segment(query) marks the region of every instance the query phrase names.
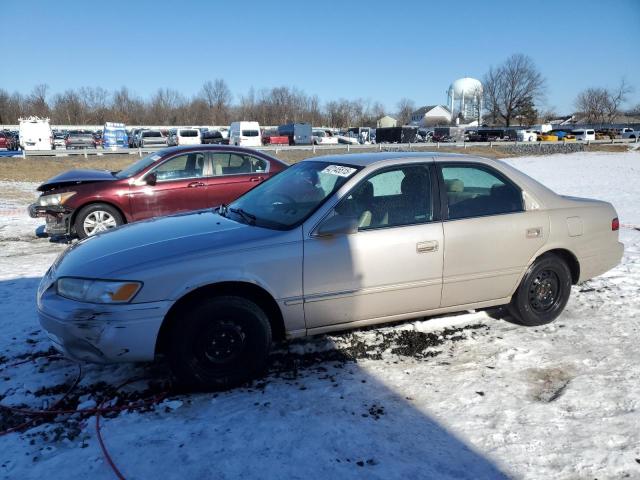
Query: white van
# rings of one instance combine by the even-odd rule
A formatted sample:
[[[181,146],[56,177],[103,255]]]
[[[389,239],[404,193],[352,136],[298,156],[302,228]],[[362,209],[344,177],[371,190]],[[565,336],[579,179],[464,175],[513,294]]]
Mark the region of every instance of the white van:
[[[194,145],[201,144],[201,133],[199,129],[193,128],[176,128],[173,141],[175,145]]]
[[[23,119],[19,118],[19,136],[20,148],[23,150],[53,150],[53,134],[49,123],[49,119],[41,119],[37,117],[30,117]]]
[[[229,145],[248,146],[261,146],[261,139],[259,122],[254,121],[240,121],[231,123],[229,131]]]
[[[576,140],[581,141],[595,141],[595,130],[591,129],[575,129],[577,130],[572,130],[572,135],[574,135]]]

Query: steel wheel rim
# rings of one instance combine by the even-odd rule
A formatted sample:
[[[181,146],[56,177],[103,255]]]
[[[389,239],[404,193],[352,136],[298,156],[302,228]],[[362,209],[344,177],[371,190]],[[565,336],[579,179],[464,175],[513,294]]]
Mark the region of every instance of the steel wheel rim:
[[[544,269],[537,273],[530,285],[528,295],[529,304],[534,311],[538,313],[546,313],[552,310],[560,301],[560,279],[555,271],[548,269]]]
[[[115,228],[117,225],[116,219],[109,212],[101,210],[97,210],[90,213],[85,217],[83,224],[83,228],[86,235],[90,236],[100,232],[105,231],[111,228]]]
[[[243,330],[241,326],[232,321],[219,321],[206,331],[199,343],[200,361],[206,365],[218,367],[231,364],[243,355],[247,335]]]

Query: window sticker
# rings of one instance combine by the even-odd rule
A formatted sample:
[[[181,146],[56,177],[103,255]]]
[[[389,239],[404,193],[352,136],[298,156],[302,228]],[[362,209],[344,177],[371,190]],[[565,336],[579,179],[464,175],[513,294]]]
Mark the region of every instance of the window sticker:
[[[320,173],[324,173],[344,177],[348,177],[352,175],[356,170],[355,168],[337,165],[329,165]]]

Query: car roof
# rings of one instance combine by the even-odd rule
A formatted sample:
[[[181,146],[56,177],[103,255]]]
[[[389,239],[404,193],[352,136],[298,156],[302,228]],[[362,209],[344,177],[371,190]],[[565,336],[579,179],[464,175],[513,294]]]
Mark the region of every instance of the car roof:
[[[303,161],[321,161],[329,163],[337,163],[348,164],[356,166],[365,167],[380,162],[388,161],[411,160],[415,160],[422,159],[440,161],[477,161],[486,162],[487,159],[471,155],[451,153],[431,152],[376,152],[374,153],[359,153],[321,156],[308,158]]]

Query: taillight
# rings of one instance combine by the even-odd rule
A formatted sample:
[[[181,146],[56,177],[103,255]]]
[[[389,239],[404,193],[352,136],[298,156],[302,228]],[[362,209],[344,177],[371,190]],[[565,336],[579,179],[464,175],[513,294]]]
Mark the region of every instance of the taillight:
[[[618,231],[620,227],[619,220],[617,217],[613,219],[611,223],[611,227],[612,231]]]

